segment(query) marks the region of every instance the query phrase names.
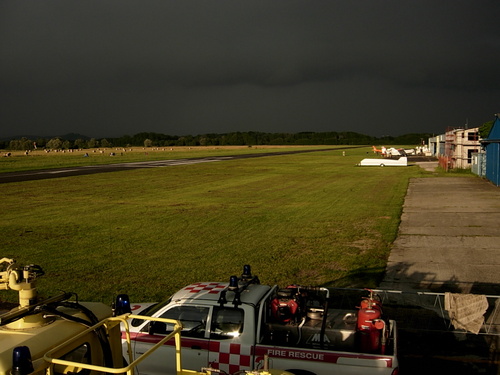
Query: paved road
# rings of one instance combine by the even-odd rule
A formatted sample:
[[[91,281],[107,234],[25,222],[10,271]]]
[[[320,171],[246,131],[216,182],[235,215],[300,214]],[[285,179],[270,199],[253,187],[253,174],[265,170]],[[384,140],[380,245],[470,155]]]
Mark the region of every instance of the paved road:
[[[387,266],[387,273],[381,287],[385,289],[443,291],[500,295],[500,189],[488,182],[478,178],[444,177],[442,178],[419,178],[411,180],[405,200],[398,237],[393,245]]]
[[[500,189],[483,179],[463,177],[414,178],[410,183],[404,204],[398,236],[390,253],[386,275],[380,287],[384,289],[410,291],[453,292],[500,295]],[[452,333],[439,317],[430,314],[430,310],[399,307],[394,311],[400,332],[400,362],[402,374],[445,374],[449,373],[478,374],[500,374],[500,333],[497,326],[490,335],[458,334]],[[500,315],[488,313],[487,319],[498,323]],[[436,167],[434,163],[425,163],[422,167],[431,171]],[[488,311],[494,311],[495,304]]]

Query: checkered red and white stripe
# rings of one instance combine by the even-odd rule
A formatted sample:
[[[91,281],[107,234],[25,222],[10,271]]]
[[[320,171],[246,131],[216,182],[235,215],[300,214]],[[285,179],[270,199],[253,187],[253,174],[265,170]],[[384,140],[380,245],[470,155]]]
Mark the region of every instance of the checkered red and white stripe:
[[[230,374],[234,373],[241,370],[251,370],[251,346],[247,346],[227,341],[218,342],[216,341],[211,341],[209,345],[210,355],[210,366],[216,369],[218,369]]]
[[[214,282],[210,283],[211,282],[202,282],[198,283],[192,284],[184,288],[184,290],[188,291],[190,293],[198,293],[202,291],[207,291],[208,293],[215,294],[220,293],[226,286],[226,285]]]

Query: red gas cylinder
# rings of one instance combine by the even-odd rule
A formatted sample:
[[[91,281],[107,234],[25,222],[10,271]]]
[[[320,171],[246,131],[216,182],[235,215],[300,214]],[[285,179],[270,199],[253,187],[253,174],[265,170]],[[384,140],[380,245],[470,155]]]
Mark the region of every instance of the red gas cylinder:
[[[366,308],[364,309],[360,309],[358,313],[357,327],[359,338],[360,351],[362,352],[373,353],[378,351],[380,347],[380,343],[381,333],[379,321],[380,317],[380,310],[376,309],[370,309]]]
[[[375,300],[370,295],[370,298],[366,298],[361,301],[360,309],[358,312],[357,325],[357,329],[359,341],[360,351],[364,352],[373,353],[380,351],[382,330],[384,328],[384,324],[381,319],[382,311],[380,302]]]

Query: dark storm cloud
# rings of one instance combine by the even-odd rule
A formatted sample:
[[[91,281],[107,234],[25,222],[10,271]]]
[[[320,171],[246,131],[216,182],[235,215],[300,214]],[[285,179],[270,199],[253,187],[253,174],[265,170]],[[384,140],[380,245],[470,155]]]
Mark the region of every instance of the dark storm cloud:
[[[252,1],[60,1],[5,1],[0,4],[0,113],[3,135],[36,132],[45,134],[76,132],[97,136],[131,134],[141,131],[154,131],[172,134],[193,134],[234,131],[357,131],[375,135],[411,132],[443,132],[446,126],[461,126],[468,116],[479,125],[498,111],[500,33],[496,15],[500,9],[498,1]]]

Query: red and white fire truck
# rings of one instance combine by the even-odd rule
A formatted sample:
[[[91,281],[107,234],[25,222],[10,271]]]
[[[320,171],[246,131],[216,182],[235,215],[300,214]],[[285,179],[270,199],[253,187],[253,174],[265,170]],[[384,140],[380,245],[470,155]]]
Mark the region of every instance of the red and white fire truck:
[[[132,312],[155,318],[175,319],[182,323],[182,353],[185,368],[194,370],[206,367],[214,368],[229,374],[244,370],[255,370],[261,368],[264,358],[268,357],[273,368],[290,372],[297,375],[359,374],[363,373],[397,375],[398,371],[396,322],[385,317],[382,311],[383,307],[375,295],[370,292],[350,309],[336,308],[334,292],[327,288],[290,285],[285,288],[261,284],[258,277],[252,275],[249,266],[245,266],[241,277],[231,276],[229,282],[200,282],[186,286],[163,303],[132,304]],[[174,328],[170,325],[151,320],[132,320],[130,329],[132,353],[124,346],[125,358],[139,356],[157,343]],[[166,360],[175,349],[172,342],[168,342],[137,366],[139,374],[155,375],[174,374],[176,369]]]

